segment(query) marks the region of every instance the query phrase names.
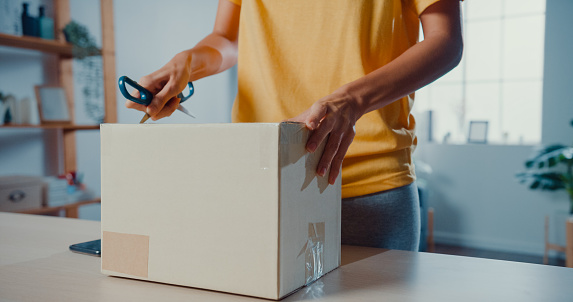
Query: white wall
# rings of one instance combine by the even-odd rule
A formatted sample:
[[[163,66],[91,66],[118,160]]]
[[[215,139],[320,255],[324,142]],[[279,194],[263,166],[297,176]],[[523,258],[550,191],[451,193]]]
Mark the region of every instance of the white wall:
[[[565,192],[540,192],[528,190],[526,186],[518,184],[514,177],[515,173],[523,169],[523,163],[532,150],[532,146],[458,145],[429,144],[421,142],[415,157],[433,166],[434,172],[429,180],[431,191],[429,205],[435,208],[435,233],[437,242],[447,243],[478,248],[537,254],[543,253],[543,234],[544,216],[549,215],[554,219],[564,216],[568,209],[568,199]],[[569,90],[573,82],[573,61],[570,56],[573,51],[573,41],[567,38],[573,25],[573,19],[569,18],[573,10],[573,0],[547,0],[546,18],[542,137],[543,144],[558,143],[571,144],[573,140],[573,129],[569,125],[573,115],[573,99]],[[550,237],[553,242],[564,244],[563,227],[554,220],[551,224],[552,231]]]
[[[114,0],[114,9],[116,60],[116,76],[126,75],[136,80],[160,67],[179,51],[190,48],[212,30],[218,1],[184,0],[143,1],[129,0]],[[32,130],[12,130],[0,129],[0,175],[24,174],[37,175],[54,175],[58,170],[53,156],[57,151],[57,136],[54,131]],[[235,95],[236,77],[231,71],[195,82],[195,95],[185,103],[185,107],[196,115],[198,119],[194,120],[178,112],[161,123],[196,123],[229,122],[231,105]],[[29,51],[0,48],[0,90],[15,94],[18,98],[34,97],[33,86],[38,84],[55,82],[55,73],[49,71],[54,58]],[[100,148],[98,131],[82,131],[77,133],[78,170],[84,174],[86,185],[100,195]],[[87,26],[99,45],[101,45],[101,32],[99,0],[71,0],[71,14],[73,19]],[[117,89],[118,123],[138,123],[143,114],[124,108],[124,99]],[[76,84],[75,88],[76,111],[76,122],[81,124],[94,123],[88,119],[83,106],[81,88]],[[80,208],[80,218],[99,220],[99,205],[91,205]],[[31,1],[32,13],[36,14],[37,6],[41,1]],[[81,68],[81,64],[74,62],[76,72]],[[43,70],[41,62],[45,62]],[[19,10],[19,4],[14,8]],[[185,160],[184,154],[181,160]]]
[[[543,236],[544,216],[568,211],[566,192],[545,192],[531,191],[525,186],[518,183],[513,175],[522,169],[524,160],[531,152],[531,146],[458,145],[420,144],[415,157],[433,166],[433,174],[427,179],[430,190],[428,204],[435,209],[435,220],[434,229],[437,242],[485,249],[508,251],[522,253],[539,254],[543,252]],[[551,239],[557,241],[562,232],[553,233]],[[550,226],[556,228],[556,222]]]
[[[141,1],[133,0],[116,0],[114,4],[116,53],[116,70],[118,77],[124,74],[137,81],[141,77],[158,69],[170,60],[176,53],[192,47],[203,37],[212,31],[218,1],[180,0],[146,1],[144,6]],[[198,117],[195,121],[179,112],[162,122],[169,123],[187,123],[230,122],[230,107],[234,98],[232,76],[230,71],[200,80],[195,83],[195,95],[183,104]],[[138,123],[142,116],[140,112],[124,109],[124,98],[117,92],[119,123]]]

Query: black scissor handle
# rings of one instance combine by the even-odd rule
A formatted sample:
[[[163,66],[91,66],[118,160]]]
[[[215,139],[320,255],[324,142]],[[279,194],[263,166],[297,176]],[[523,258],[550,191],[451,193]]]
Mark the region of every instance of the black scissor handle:
[[[127,99],[142,105],[148,106],[151,102],[153,98],[153,94],[133,80],[126,76],[121,76],[118,81],[119,88],[123,96]],[[176,97],[180,99],[180,103],[182,103],[191,97],[194,93],[194,87],[192,82],[188,82],[189,94],[185,97],[181,91]],[[132,87],[137,90],[140,94],[139,99],[133,96],[127,91],[126,84]]]

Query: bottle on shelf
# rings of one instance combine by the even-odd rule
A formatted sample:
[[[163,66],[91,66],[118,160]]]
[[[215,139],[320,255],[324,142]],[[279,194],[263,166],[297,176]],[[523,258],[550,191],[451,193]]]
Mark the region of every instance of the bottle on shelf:
[[[38,19],[31,16],[30,16],[28,11],[29,3],[24,2],[22,5],[23,9],[21,17],[22,25],[23,35],[32,36],[39,36],[38,23]]]
[[[45,8],[43,5],[39,7],[38,27],[39,29],[39,35],[41,38],[53,40],[54,38],[54,20],[51,18],[45,16]]]

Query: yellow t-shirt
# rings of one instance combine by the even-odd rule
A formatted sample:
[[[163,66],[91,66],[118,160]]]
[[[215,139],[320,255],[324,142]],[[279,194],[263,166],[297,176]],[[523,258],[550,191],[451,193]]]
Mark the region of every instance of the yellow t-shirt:
[[[232,116],[233,122],[278,122],[298,115],[310,107],[315,101],[331,93],[341,86],[357,79],[390,62],[418,41],[419,25],[418,16],[430,5],[439,0],[242,0],[230,0],[241,6],[239,34],[238,79],[238,94],[234,104]],[[415,121],[411,113],[414,97],[410,95],[362,116],[356,124],[356,136],[347,153],[342,166],[342,198],[365,195],[406,185],[416,180],[412,158],[417,140],[414,132]]]

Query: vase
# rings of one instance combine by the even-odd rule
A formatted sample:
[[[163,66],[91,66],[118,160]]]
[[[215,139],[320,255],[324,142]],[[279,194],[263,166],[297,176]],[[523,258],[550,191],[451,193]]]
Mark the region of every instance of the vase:
[[[41,38],[53,40],[54,38],[54,19],[50,18],[45,15],[45,8],[44,6],[40,6],[39,10],[38,25],[39,35]]]
[[[30,36],[39,36],[38,23],[38,22],[37,18],[35,18],[29,15],[28,8],[29,4],[27,3],[23,3],[22,6],[22,12],[21,19],[22,25],[23,35]]]

